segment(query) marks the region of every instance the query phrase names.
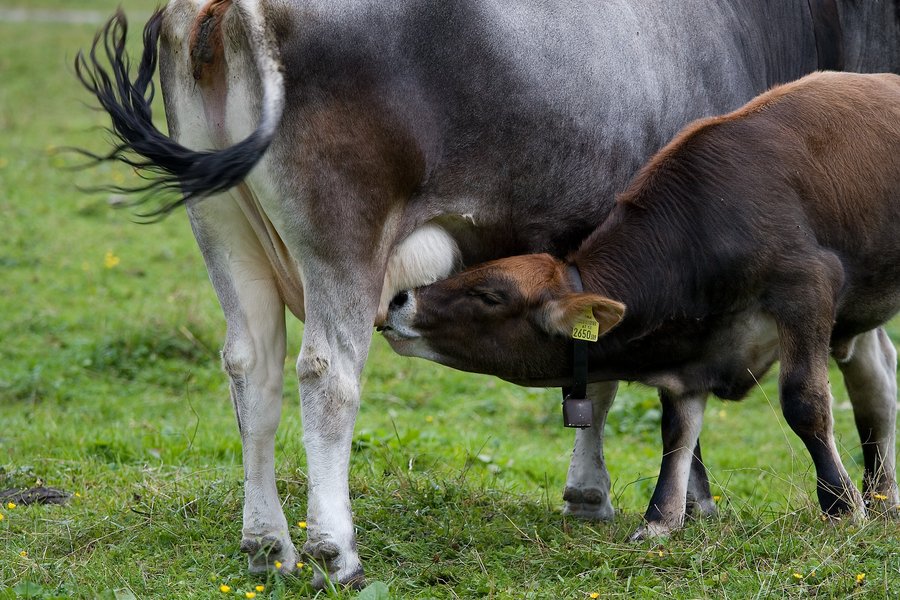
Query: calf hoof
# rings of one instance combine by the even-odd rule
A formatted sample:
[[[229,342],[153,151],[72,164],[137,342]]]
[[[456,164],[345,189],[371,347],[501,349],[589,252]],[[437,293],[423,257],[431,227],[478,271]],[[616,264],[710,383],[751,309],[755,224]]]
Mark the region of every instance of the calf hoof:
[[[589,488],[584,490],[566,487],[563,495],[564,503],[563,514],[577,518],[592,521],[613,521],[615,516],[615,511],[609,499],[608,494],[594,488]]]
[[[648,522],[643,524],[634,531],[628,539],[629,542],[638,542],[640,541],[668,537],[673,531],[679,529],[661,522]]]
[[[312,584],[315,589],[324,589],[329,582],[335,586],[346,587],[357,590],[362,589],[365,585],[365,578],[362,566],[357,559],[352,564],[348,564],[337,545],[327,540],[321,541],[309,541],[304,545],[303,552],[308,558],[313,567],[314,572]]]
[[[861,493],[851,484],[841,490],[836,490],[820,484],[818,494],[820,505],[823,509],[825,517],[833,522],[847,521],[856,524],[862,524],[866,519],[866,504]]]
[[[700,500],[688,499],[686,506],[686,517],[693,519],[697,519],[714,518],[718,516],[718,509],[713,499],[711,498],[707,498]]]
[[[260,537],[243,537],[239,551],[248,554],[248,563],[250,574],[263,574],[271,570],[277,570],[285,574],[291,573],[296,569],[297,559],[297,553],[289,538],[286,542],[273,535],[267,535]]]
[[[896,486],[890,486],[879,491],[870,491],[865,494],[865,506],[867,516],[896,519],[900,514],[900,498]]]

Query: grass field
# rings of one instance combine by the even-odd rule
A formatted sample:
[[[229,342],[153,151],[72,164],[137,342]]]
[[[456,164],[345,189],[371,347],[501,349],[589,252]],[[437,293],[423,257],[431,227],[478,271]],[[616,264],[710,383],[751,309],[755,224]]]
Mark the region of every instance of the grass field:
[[[63,169],[78,160],[56,150],[66,145],[103,149],[103,115],[91,111],[70,67],[76,51],[90,44],[96,25],[0,21],[0,450],[0,489],[44,483],[76,494],[67,506],[0,507],[0,598],[242,598],[259,584],[266,587],[256,598],[351,597],[350,591],[313,592],[308,569],[290,579],[250,577],[239,549],[241,504],[240,443],[217,354],[225,325],[182,212],[152,227],[134,224],[128,212],[111,208],[108,194],[82,194],[76,186],[127,182],[132,175],[108,166],[76,172]],[[522,388],[396,356],[376,337],[364,377],[364,396],[355,435],[350,484],[361,552],[372,586],[359,597],[430,598],[633,598],[795,598],[900,598],[900,530],[895,522],[828,525],[819,521],[811,461],[780,415],[773,376],[741,404],[710,401],[703,435],[704,453],[721,509],[720,519],[695,524],[663,541],[629,544],[623,540],[638,523],[655,482],[660,452],[658,406],[653,389],[623,385],[608,426],[607,459],[613,475],[617,522],[592,525],[564,518],[559,509],[573,433],[561,427],[557,392]],[[285,413],[277,439],[278,482],[289,523],[304,520],[307,482],[293,364],[303,327],[292,321],[285,383]],[[833,370],[836,427],[843,458],[856,482],[860,479],[862,455],[838,371]],[[114,11],[116,0],[29,0],[28,7]],[[154,2],[124,0],[125,9],[148,15]],[[302,545],[304,531],[295,527],[294,542]],[[15,3],[0,0],[0,14]],[[900,340],[900,324],[890,330]]]

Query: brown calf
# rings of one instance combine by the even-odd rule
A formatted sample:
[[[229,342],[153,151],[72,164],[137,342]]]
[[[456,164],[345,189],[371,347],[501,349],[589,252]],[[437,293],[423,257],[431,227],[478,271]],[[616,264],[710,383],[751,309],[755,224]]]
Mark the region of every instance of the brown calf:
[[[731,400],[742,398],[778,357],[781,361],[780,392],[784,417],[808,448],[817,470],[819,505],[828,515],[861,514],[865,504],[877,501],[883,510],[898,504],[895,476],[896,352],[881,327],[900,307],[900,76],[823,73],[772,89],[732,114],[693,122],[647,164],[619,198],[612,213],[565,263],[546,255],[527,255],[486,263],[451,278],[395,298],[384,334],[399,353],[424,357],[463,370],[493,374],[522,384],[555,386],[569,382],[572,366],[570,333],[587,309],[597,321],[600,337],[590,348],[590,380],[632,380],[660,388],[663,407],[663,457],[659,481],[637,538],[666,532],[683,524],[688,479],[707,393]],[[865,502],[850,480],[838,454],[833,436],[827,364],[831,353],[844,373],[863,447]],[[586,292],[574,293],[569,266],[579,270]]]

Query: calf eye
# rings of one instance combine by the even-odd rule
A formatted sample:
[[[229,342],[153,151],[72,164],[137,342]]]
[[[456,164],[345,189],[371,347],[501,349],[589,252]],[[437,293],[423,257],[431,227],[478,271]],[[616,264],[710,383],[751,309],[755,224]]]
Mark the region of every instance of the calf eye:
[[[482,289],[474,289],[469,292],[469,295],[475,297],[488,306],[496,306],[502,304],[505,300],[503,294],[492,290]]]

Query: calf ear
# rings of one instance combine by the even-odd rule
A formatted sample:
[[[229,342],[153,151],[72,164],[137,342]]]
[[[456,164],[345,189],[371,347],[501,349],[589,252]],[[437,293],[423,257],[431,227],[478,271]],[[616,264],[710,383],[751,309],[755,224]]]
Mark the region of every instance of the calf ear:
[[[625,305],[613,300],[596,294],[586,293],[571,293],[561,298],[548,301],[544,306],[542,317],[542,325],[545,330],[554,335],[562,335],[566,337],[572,337],[573,329],[577,322],[583,319],[589,308],[599,325],[599,335],[603,335],[618,324],[623,318],[625,311]]]

